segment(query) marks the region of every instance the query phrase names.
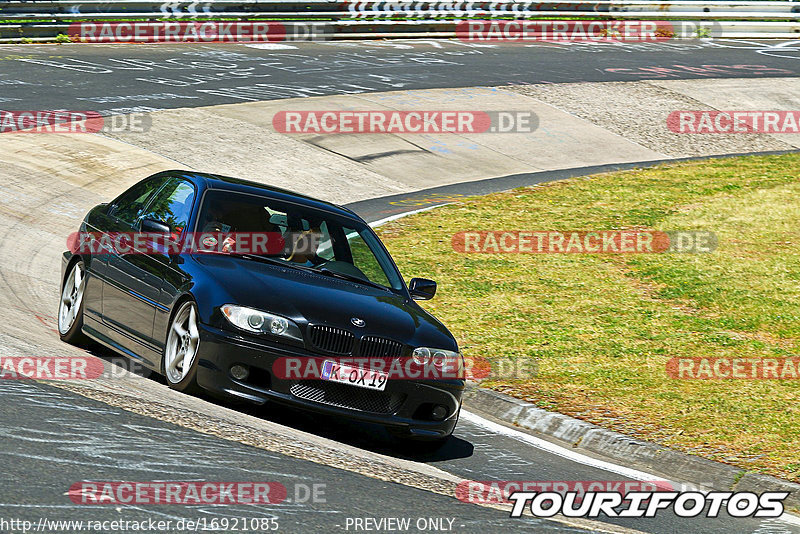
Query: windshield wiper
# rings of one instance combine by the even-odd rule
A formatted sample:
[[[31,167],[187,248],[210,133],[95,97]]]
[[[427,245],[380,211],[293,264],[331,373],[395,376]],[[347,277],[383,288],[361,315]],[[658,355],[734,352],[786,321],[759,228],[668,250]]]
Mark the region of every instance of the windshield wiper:
[[[286,262],[266,256],[246,253],[232,252],[226,252],[222,255],[229,255],[235,257],[258,261],[278,266],[287,267],[303,270],[314,270],[307,267]]]
[[[391,291],[387,287],[372,281],[353,275],[347,274],[332,270],[323,266],[322,268],[311,268],[312,271],[354,282],[359,283],[387,291]]]
[[[233,252],[226,252],[225,254],[236,257],[263,262],[278,266],[287,267],[299,270],[317,273],[350,281],[366,285],[391,292],[387,287],[372,281],[356,276],[334,271],[326,267],[316,268],[282,261],[271,258],[267,256]]]

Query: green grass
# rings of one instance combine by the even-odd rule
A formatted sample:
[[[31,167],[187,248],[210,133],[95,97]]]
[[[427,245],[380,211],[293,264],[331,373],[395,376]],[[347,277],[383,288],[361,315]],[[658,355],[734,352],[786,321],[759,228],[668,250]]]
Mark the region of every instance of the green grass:
[[[488,359],[496,370],[502,361],[522,362],[537,372],[508,377],[492,376],[480,384],[552,409],[639,437],[755,471],[800,481],[800,383],[795,380],[672,380],[666,375],[665,364],[672,356],[777,357],[797,356],[800,326],[800,154],[779,156],[731,158],[606,174],[474,198],[387,224],[379,231],[404,274],[437,279],[440,293],[426,306],[450,327],[467,357]],[[711,254],[586,255],[578,254],[466,254],[453,251],[451,235],[463,230],[601,230],[640,227],[662,230],[709,230],[716,233],[720,246]]]

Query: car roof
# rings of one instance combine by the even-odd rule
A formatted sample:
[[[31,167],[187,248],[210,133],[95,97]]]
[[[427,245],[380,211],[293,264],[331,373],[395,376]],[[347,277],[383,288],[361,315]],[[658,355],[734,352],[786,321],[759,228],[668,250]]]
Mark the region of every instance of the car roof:
[[[361,218],[350,209],[339,205],[321,200],[292,191],[252,181],[215,174],[184,170],[173,170],[164,172],[173,175],[179,175],[194,181],[205,189],[247,193],[290,202],[333,213],[363,222]]]

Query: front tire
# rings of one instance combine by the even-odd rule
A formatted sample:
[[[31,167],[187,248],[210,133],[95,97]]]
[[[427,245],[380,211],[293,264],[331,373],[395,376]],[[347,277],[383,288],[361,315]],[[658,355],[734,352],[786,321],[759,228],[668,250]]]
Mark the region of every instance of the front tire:
[[[86,270],[83,261],[78,260],[73,265],[62,285],[61,299],[57,318],[59,335],[61,340],[74,345],[79,345],[87,340],[82,332],[84,305],[83,299],[86,277]]]
[[[197,325],[197,312],[195,302],[187,301],[180,305],[171,322],[166,341],[162,364],[167,383],[170,388],[187,393],[193,394],[201,391],[196,381],[197,367],[197,357],[200,341]]]

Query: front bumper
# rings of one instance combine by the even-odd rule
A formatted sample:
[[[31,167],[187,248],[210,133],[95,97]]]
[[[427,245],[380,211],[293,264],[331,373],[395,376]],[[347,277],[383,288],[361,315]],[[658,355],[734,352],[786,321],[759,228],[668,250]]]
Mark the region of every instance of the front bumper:
[[[309,352],[302,348],[249,338],[239,334],[199,324],[201,341],[198,356],[197,382],[201,387],[215,393],[233,396],[260,404],[272,400],[322,414],[345,417],[386,426],[393,434],[421,439],[434,439],[446,437],[452,433],[457,422],[465,385],[464,380],[389,380],[383,392],[319,380],[290,380],[277,378],[272,372],[273,363],[280,357],[317,358],[320,362],[331,358]],[[230,375],[230,367],[237,364],[245,366],[251,371],[245,380],[237,380]],[[431,411],[434,404],[447,407],[447,417],[438,421],[432,419]]]

